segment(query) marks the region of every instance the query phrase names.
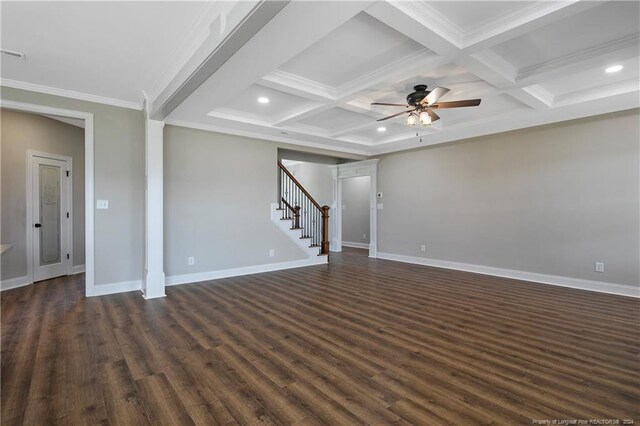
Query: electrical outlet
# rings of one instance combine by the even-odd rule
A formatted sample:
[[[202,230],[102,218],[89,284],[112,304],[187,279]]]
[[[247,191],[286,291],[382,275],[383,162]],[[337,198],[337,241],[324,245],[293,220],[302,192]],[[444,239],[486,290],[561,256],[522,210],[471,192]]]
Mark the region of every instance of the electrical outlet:
[[[195,258],[193,257],[188,257],[188,265],[194,265],[195,261]]]
[[[426,252],[426,245],[421,245],[420,249],[422,253],[423,252]]]
[[[274,249],[270,249],[269,252],[269,257],[274,257],[275,255],[275,251]]]
[[[595,272],[605,273],[604,272],[604,262],[595,262]]]
[[[96,208],[99,209],[107,209],[109,208],[108,204],[108,200],[104,200],[98,199],[100,200],[96,200]]]
[[[363,238],[362,236],[363,240],[366,240],[366,234],[363,234]]]

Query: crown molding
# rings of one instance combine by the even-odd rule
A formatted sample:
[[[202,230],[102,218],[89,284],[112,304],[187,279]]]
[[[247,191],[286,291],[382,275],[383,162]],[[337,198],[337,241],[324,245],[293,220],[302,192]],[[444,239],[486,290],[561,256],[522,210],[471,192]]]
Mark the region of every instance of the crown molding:
[[[638,45],[640,42],[640,35],[636,34],[611,41],[600,45],[585,49],[551,60],[520,69],[517,76],[517,82],[530,78],[535,75],[541,74],[571,65],[603,57],[603,56],[612,52],[616,52],[628,50],[629,54],[637,56],[638,50]]]
[[[606,98],[640,91],[640,86],[637,79],[630,79],[620,82],[611,84],[586,91],[581,91],[555,96],[553,100],[553,106],[558,107],[595,101]]]
[[[0,86],[2,86],[29,91],[69,98],[102,104],[118,107],[137,110],[143,110],[143,104],[139,103],[112,98],[95,95],[79,92],[40,85],[15,80],[7,79],[0,79]]]
[[[336,89],[332,87],[294,74],[276,69],[262,78],[261,80],[281,86],[277,89],[284,88],[294,89],[297,92],[307,93],[321,98],[325,100],[336,100],[337,96]],[[293,93],[299,96],[299,93]]]

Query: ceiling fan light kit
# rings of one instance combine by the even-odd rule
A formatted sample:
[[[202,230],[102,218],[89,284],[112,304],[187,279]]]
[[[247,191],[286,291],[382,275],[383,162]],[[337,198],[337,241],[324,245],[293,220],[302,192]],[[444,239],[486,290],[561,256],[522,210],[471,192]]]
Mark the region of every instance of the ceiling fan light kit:
[[[432,110],[439,108],[453,108],[477,106],[480,105],[481,99],[463,100],[437,103],[438,99],[448,93],[451,90],[443,87],[437,87],[431,91],[427,91],[427,85],[416,85],[413,92],[406,96],[407,105],[402,104],[382,103],[375,102],[370,104],[372,105],[402,107],[409,109],[383,118],[376,121],[384,121],[405,114],[409,114],[406,121],[407,126],[412,127],[419,123],[424,126],[428,126],[434,121],[441,118]]]

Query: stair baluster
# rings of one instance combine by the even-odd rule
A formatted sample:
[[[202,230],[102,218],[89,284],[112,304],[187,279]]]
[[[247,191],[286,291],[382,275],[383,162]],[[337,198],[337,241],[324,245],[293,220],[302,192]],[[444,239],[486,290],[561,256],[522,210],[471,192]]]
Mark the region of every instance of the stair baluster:
[[[278,201],[282,214],[282,219],[292,219],[292,229],[301,229],[301,238],[309,238],[309,243],[311,247],[318,247],[320,255],[329,255],[329,206],[320,206],[308,192],[282,164],[278,161],[279,174],[278,178],[279,182],[278,187]]]

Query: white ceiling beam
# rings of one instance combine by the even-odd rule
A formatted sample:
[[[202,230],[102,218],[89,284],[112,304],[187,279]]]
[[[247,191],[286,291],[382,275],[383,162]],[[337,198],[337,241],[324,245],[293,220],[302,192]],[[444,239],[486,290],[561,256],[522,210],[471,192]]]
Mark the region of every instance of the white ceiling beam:
[[[266,25],[288,4],[290,0],[279,0],[277,1],[269,1],[249,2],[245,5],[241,5],[242,11],[235,15],[237,21],[235,26],[225,34],[222,28],[227,28],[218,21],[213,22],[218,25],[218,30],[210,33],[210,43],[204,45],[198,55],[194,54],[189,61],[156,99],[151,102],[151,117],[156,120],[161,120],[165,118],[194,92],[210,77],[214,74],[243,46]],[[200,62],[201,54],[207,54]]]
[[[276,69],[346,22],[371,4],[370,2],[333,2],[330,7],[321,2],[290,2],[268,23],[263,27],[258,36],[254,37],[235,52],[218,71],[208,79],[188,98],[176,109],[174,119],[203,115],[202,106],[206,105],[209,111],[225,104],[237,94]]]
[[[267,87],[314,101],[323,102],[336,100],[337,97],[335,88],[310,80],[300,76],[279,70],[274,70],[262,78],[259,83]]]
[[[273,121],[272,125],[276,127],[283,127],[304,119],[315,115],[328,110],[334,107],[334,103],[328,103],[326,104],[318,104],[310,106],[307,106],[293,113],[288,114]]]
[[[460,35],[457,29],[441,25],[437,19],[425,12],[423,2],[416,2],[404,0],[391,2],[379,2],[366,10],[368,14],[404,35],[443,57],[447,58],[458,53],[460,49],[459,44]]]
[[[482,79],[494,86],[500,88],[512,87],[515,83],[518,71],[512,64],[505,60],[490,49],[487,49],[469,56],[464,55],[457,58],[455,62],[464,67]]]
[[[530,107],[536,109],[545,109],[551,107],[554,99],[553,95],[547,91],[542,86],[537,85],[521,88],[517,88],[507,91],[506,93]]]

